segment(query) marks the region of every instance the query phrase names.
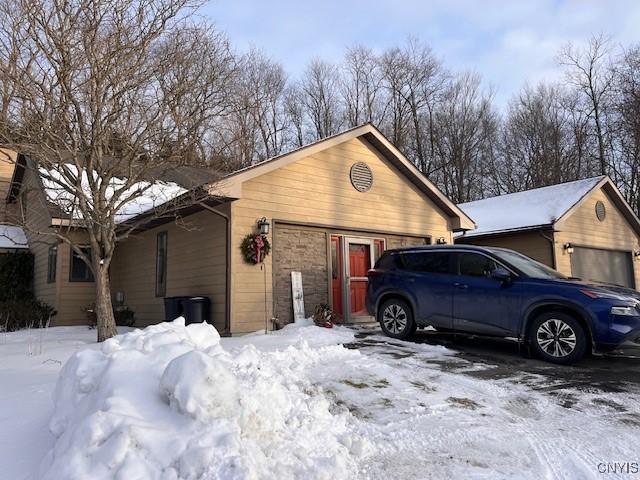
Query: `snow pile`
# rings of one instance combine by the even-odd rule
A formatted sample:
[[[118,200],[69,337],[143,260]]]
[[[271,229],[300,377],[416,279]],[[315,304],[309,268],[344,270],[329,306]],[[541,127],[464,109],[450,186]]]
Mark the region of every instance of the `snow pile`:
[[[184,325],[183,318],[121,335],[104,343],[101,351],[85,350],[73,355],[63,369],[54,394],[55,410],[49,427],[58,440],[43,465],[42,477],[46,479],[91,478],[156,479],[351,478],[358,474],[357,464],[371,449],[350,430],[350,416],[347,412],[334,413],[330,402],[312,382],[309,373],[328,363],[341,362],[360,355],[339,345],[312,348],[303,340],[283,350],[265,353],[248,344],[230,351],[222,348],[217,330],[208,324]]]

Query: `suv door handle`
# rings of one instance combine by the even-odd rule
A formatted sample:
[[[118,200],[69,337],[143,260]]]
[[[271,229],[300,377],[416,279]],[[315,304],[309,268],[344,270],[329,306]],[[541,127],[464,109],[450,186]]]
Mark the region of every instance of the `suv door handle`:
[[[468,285],[459,283],[460,282],[455,282],[453,285],[458,288],[461,289],[467,289],[468,287]]]

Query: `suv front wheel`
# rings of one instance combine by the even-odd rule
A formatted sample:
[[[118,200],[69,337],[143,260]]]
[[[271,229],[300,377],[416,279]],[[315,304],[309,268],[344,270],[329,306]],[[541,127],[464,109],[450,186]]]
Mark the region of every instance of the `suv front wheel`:
[[[416,330],[416,326],[411,309],[405,301],[397,298],[386,300],[378,309],[377,319],[380,324],[383,331],[386,335],[394,338],[403,340],[412,336]]]
[[[583,328],[575,318],[561,312],[547,312],[537,317],[532,323],[530,333],[530,341],[533,349],[538,357],[549,362],[561,364],[568,364],[576,362],[584,356],[587,348],[587,337]]]

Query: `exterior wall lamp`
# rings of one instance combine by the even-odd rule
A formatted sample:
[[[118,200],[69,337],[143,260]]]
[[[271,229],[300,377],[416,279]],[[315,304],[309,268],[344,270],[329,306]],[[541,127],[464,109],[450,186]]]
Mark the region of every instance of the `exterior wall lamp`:
[[[436,240],[436,244],[439,245],[445,245],[447,243],[445,238],[444,237],[440,237]]]
[[[634,259],[639,260],[640,258],[640,250],[635,250],[633,253]]]
[[[574,252],[574,248],[572,244],[567,242],[563,246],[564,250],[569,254],[575,253]]]
[[[268,235],[270,230],[270,224],[266,218],[267,217],[263,217],[259,219],[258,219],[256,223],[260,234],[263,235]]]

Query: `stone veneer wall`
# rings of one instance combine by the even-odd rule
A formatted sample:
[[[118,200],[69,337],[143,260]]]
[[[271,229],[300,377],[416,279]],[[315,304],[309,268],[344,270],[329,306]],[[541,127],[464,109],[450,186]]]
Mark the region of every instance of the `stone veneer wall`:
[[[307,317],[312,315],[317,305],[329,302],[329,264],[328,239],[331,234],[350,234],[356,236],[372,237],[385,239],[387,249],[426,244],[425,238],[393,235],[381,235],[364,234],[353,232],[335,232],[321,228],[287,225],[276,225],[274,231],[273,251],[274,267],[274,312],[280,324],[293,322],[293,314],[291,284],[291,271],[298,271],[302,272],[302,278],[304,294],[305,312]]]
[[[289,323],[293,321],[293,314],[291,284],[291,271],[298,271],[302,272],[302,278],[304,294],[305,312],[307,317],[312,315],[316,306],[329,301],[328,288],[328,269],[327,235],[326,230],[277,225],[274,232],[274,247],[275,307],[274,312],[280,323]]]

